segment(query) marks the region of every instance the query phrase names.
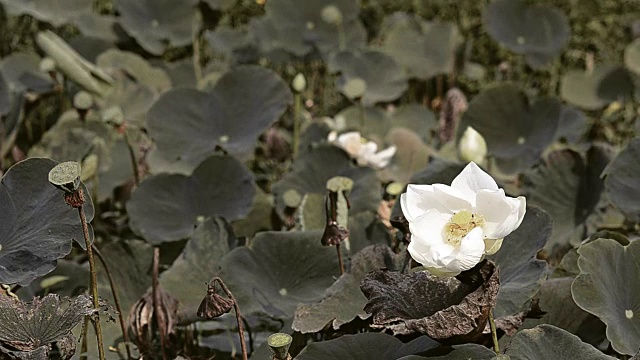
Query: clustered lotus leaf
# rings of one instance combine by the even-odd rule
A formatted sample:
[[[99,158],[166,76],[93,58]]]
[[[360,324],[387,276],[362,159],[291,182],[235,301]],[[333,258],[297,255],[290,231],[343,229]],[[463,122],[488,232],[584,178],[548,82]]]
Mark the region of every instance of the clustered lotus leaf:
[[[605,185],[609,197],[616,207],[622,211],[627,217],[636,221],[640,218],[640,189],[639,187],[640,173],[636,165],[640,159],[640,139],[636,138],[631,141],[617,156],[607,167],[605,171],[606,176]]]

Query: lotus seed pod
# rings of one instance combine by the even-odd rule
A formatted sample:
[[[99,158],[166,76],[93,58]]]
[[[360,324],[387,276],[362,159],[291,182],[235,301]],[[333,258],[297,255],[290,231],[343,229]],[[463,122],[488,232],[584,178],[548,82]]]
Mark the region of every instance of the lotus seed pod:
[[[386,193],[393,196],[397,196],[401,194],[404,190],[405,184],[398,182],[392,182],[386,186]]]
[[[306,79],[302,73],[298,73],[294,78],[292,82],[292,87],[295,91],[299,93],[303,92],[306,88],[307,84]]]
[[[300,204],[302,201],[302,197],[300,193],[294,189],[291,189],[286,191],[283,195],[283,199],[286,206],[292,208],[296,208],[301,205]]]
[[[93,96],[89,93],[83,90],[82,90],[75,94],[73,101],[73,104],[76,109],[81,110],[86,110],[90,109],[93,105]]]
[[[328,180],[326,186],[328,190],[333,192],[346,191],[350,191],[353,187],[354,183],[352,179],[346,177],[340,176],[335,176]]]
[[[48,177],[49,182],[54,186],[60,189],[66,193],[73,193],[80,187],[81,167],[80,163],[72,161],[68,162],[64,162],[57,165],[49,172]]]
[[[344,85],[342,91],[344,95],[353,100],[362,97],[366,91],[367,85],[365,80],[359,77],[355,77],[348,80]]]
[[[107,108],[102,111],[102,120],[108,124],[116,127],[120,127],[124,122],[124,114],[120,106],[116,105]]]
[[[324,7],[321,11],[321,17],[323,21],[329,24],[337,24],[341,23],[343,18],[340,10],[337,6],[333,5],[329,5]]]
[[[468,126],[462,136],[458,145],[459,158],[465,162],[474,162],[480,164],[484,163],[487,153],[487,145],[483,136],[472,127]]]
[[[39,66],[40,71],[47,73],[54,71],[55,71],[56,67],[56,61],[49,57],[45,57],[41,59]]]
[[[269,336],[267,340],[272,353],[272,359],[281,360],[285,360],[290,358],[288,351],[290,347],[292,342],[292,338],[290,335],[283,333],[276,333]]]

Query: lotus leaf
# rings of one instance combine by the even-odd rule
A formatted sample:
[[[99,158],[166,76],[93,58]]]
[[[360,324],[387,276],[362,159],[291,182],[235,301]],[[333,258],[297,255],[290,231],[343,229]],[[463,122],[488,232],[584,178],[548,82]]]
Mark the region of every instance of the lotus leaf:
[[[205,36],[210,47],[217,53],[224,55],[227,60],[233,63],[250,63],[259,56],[257,46],[253,38],[247,29],[232,28],[227,26],[218,26],[214,31],[205,31]]]
[[[99,68],[124,71],[126,75],[134,79],[139,83],[145,84],[158,92],[163,92],[171,88],[171,81],[168,75],[162,69],[150,65],[145,59],[138,55],[130,52],[121,51],[116,49],[110,49],[99,55],[95,62]]]
[[[519,54],[524,54],[527,64],[534,68],[543,67],[560,54],[569,41],[571,34],[568,17],[559,9],[549,4],[529,4],[523,0],[498,0],[489,4],[486,8],[483,15],[483,23],[489,34],[497,41],[509,49]]]
[[[0,2],[5,8],[8,14],[13,15],[17,15],[28,14],[42,21],[47,22],[56,27],[64,25],[77,17],[85,16],[91,12],[92,6],[92,2],[89,0],[24,0],[17,1],[13,0],[0,0]]]
[[[488,147],[489,155],[495,157],[499,168],[504,171],[511,173],[521,171],[537,163],[544,149],[555,139],[563,107],[557,99],[551,98],[543,98],[530,105],[526,96],[519,88],[512,84],[501,84],[483,91],[472,100],[459,126],[460,134],[468,126],[475,128],[486,140]]]
[[[209,93],[193,89],[183,88],[174,89],[162,95],[149,111],[147,118],[149,131],[156,144],[158,154],[172,162],[176,161],[188,164],[191,169],[214,152],[218,146],[232,154],[242,156],[253,152],[258,136],[281,116],[292,99],[291,92],[285,82],[273,71],[256,66],[238,67],[224,75],[216,84],[213,90]]]
[[[640,175],[640,170],[637,165],[640,160],[640,139],[635,138],[631,141],[606,168],[606,172],[605,186],[609,197],[616,207],[622,211],[626,216],[634,221],[640,220],[640,189],[639,185]]]
[[[360,100],[365,106],[373,105],[379,102],[387,102],[395,100],[403,94],[408,88],[408,81],[402,69],[393,58],[380,51],[372,50],[365,50],[360,52],[352,51],[343,51],[336,54],[332,57],[328,65],[331,72],[338,72],[342,75],[337,81],[337,86],[345,94],[345,87],[349,80],[357,78],[362,79],[367,86]]]
[[[191,236],[197,216],[223,216],[229,221],[244,217],[250,209],[255,189],[253,174],[239,161],[231,157],[214,155],[205,160],[196,168],[191,176],[179,174],[159,174],[148,177],[133,191],[131,198],[127,205],[131,228],[152,244],[175,241]]]
[[[335,359],[354,360],[366,359],[387,360],[394,360],[402,358],[408,355],[425,351],[437,347],[438,343],[424,336],[418,338],[408,343],[404,343],[395,337],[382,333],[365,333],[354,335],[346,335],[337,339],[316,343],[309,344],[295,359],[298,360],[331,360]]]
[[[20,93],[26,90],[34,90],[38,92],[46,92],[53,89],[53,82],[44,74],[39,69],[40,58],[34,54],[16,52],[0,60],[0,73],[3,76],[9,91],[13,93]]]
[[[636,39],[630,44],[629,44],[625,50],[625,56],[624,58],[626,67],[631,71],[635,73],[640,75],[640,39]]]
[[[614,350],[623,354],[634,355],[640,347],[640,322],[638,315],[640,311],[637,300],[639,296],[637,287],[629,285],[640,283],[640,242],[634,241],[624,247],[615,240],[607,239],[599,239],[578,248],[579,255],[578,264],[581,271],[572,284],[571,290],[576,304],[585,310],[597,316],[607,325],[606,334]]]
[[[535,328],[521,331],[514,338],[509,345],[505,352],[511,359],[523,359],[540,360],[555,359],[578,360],[588,359],[601,360],[612,360],[616,358],[604,354],[592,346],[583,342],[576,336],[552,325],[540,325]]]
[[[386,20],[382,32],[383,42],[382,49],[404,67],[410,77],[426,80],[438,75],[451,73],[454,69],[455,53],[461,42],[461,37],[455,24],[446,22],[432,22],[421,20],[419,17],[402,13],[394,13]]]
[[[48,181],[48,173],[57,163],[51,159],[41,158],[31,158],[16,164],[7,171],[0,182],[0,203],[3,210],[0,215],[0,283],[27,285],[36,278],[50,272],[55,268],[57,260],[67,255],[71,250],[72,240],[76,241],[81,247],[85,247],[84,236],[77,211],[66,205],[61,191],[50,185]],[[86,200],[84,209],[88,222],[93,218],[93,208],[87,189],[82,185]],[[93,236],[91,229],[89,236]]]
[[[565,74],[561,79],[560,96],[569,103],[588,110],[595,110],[600,109],[614,101],[632,94],[634,87],[633,82],[628,72],[621,65],[607,64],[597,65],[591,72],[572,71]]]
[[[183,46],[191,43],[193,16],[197,0],[176,1],[168,0],[116,0],[115,5],[120,15],[120,23],[125,30],[140,43],[144,49],[155,55],[159,55],[163,53],[167,44],[174,46]]]

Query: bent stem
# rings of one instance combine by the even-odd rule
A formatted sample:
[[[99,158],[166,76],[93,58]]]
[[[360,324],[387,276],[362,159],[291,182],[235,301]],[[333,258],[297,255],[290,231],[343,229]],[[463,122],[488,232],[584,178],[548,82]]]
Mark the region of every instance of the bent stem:
[[[499,345],[497,337],[497,332],[495,323],[493,315],[493,310],[491,309],[489,313],[489,320],[491,331],[494,349],[494,350],[498,355],[500,352]]]
[[[131,359],[132,357],[130,349],[130,342],[124,321],[122,313],[122,309],[116,286],[108,266],[104,258],[100,252],[97,247],[93,246],[93,250],[97,256],[101,263],[107,275],[114,300],[116,308],[118,312],[119,321],[122,332],[126,350],[127,354],[127,359]]]
[[[97,277],[91,241],[90,242],[88,226],[82,204],[77,207],[80,219],[82,225],[85,242],[90,268],[90,284],[94,309],[99,309],[99,303],[97,281]],[[98,347],[99,359],[104,360],[105,358],[104,348],[99,314],[98,311],[92,320],[95,329]],[[84,202],[82,188],[80,188],[76,191],[83,204]]]
[[[234,309],[236,314],[236,318],[238,325],[238,331],[240,338],[240,342],[242,354],[242,360],[248,360],[248,355],[245,340],[244,334],[244,330],[242,316],[238,303],[233,295],[224,283],[220,277],[215,277],[211,280],[214,282],[218,282],[221,288],[225,293],[229,299],[231,299],[234,305]]]

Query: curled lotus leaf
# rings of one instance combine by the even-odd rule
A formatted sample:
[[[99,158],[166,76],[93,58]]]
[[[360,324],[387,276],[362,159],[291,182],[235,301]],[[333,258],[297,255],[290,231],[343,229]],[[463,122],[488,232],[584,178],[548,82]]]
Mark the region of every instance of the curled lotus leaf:
[[[85,247],[84,236],[77,211],[67,206],[63,198],[63,193],[48,182],[48,173],[58,162],[44,158],[30,158],[12,166],[4,175],[0,183],[0,218],[0,283],[27,285],[35,279],[50,272],[55,268],[57,260],[67,255],[71,250],[73,239],[82,247]],[[92,220],[94,213],[88,190],[81,184],[86,200],[84,210],[88,221]],[[92,229],[89,236],[93,237]]]
[[[452,343],[467,342],[481,337],[489,316],[489,312],[495,305],[499,289],[499,271],[492,261],[485,260],[472,269],[456,277],[437,277],[425,271],[421,271],[405,274],[383,270],[376,270],[368,274],[361,283],[361,289],[369,301],[363,310],[373,315],[373,327],[387,329],[396,334],[424,334],[439,341],[446,341]]]
[[[193,28],[192,19],[198,1],[194,0],[177,1],[169,0],[117,0],[114,4],[120,15],[119,20],[122,27],[133,37],[137,40],[144,49],[155,55],[159,55],[163,53],[167,44],[173,46],[184,46],[191,42]]]
[[[529,4],[523,0],[498,0],[489,4],[486,8],[483,15],[483,23],[491,37],[509,49],[519,54],[524,54],[526,63],[535,68],[543,67],[560,54],[569,41],[571,33],[568,17],[559,9],[549,4]]]

